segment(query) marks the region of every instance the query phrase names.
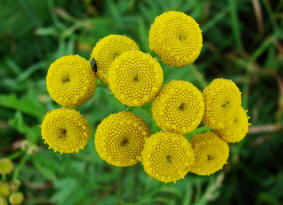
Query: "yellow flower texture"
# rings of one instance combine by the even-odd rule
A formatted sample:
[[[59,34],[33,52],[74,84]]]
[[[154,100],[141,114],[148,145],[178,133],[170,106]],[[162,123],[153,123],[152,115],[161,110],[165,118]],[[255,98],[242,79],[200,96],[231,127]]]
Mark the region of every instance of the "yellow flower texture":
[[[136,115],[130,112],[122,111],[111,115],[102,120],[101,124],[98,125],[97,130],[95,136],[95,146],[96,150],[101,158],[110,164],[121,167],[130,166],[136,164],[138,161],[137,157],[140,156],[142,150],[144,145],[145,138],[150,136],[150,132],[148,127],[143,119]]]
[[[185,134],[190,132],[197,128],[201,121],[203,117],[204,109],[204,104],[202,94],[194,85],[189,82],[180,80],[175,80],[168,83],[164,86],[159,94],[155,99],[152,104],[152,112],[153,118],[157,125],[161,128],[167,131],[173,131],[181,134]]]
[[[91,134],[91,130],[87,120],[82,117],[78,111],[64,108],[56,109],[51,111],[46,114],[42,123],[41,130],[42,137],[49,146],[51,148],[56,152],[65,153],[70,153],[77,152],[85,147],[88,142],[89,138]]]
[[[146,173],[150,176],[164,183],[173,182],[184,178],[189,171],[198,175],[210,175],[221,169],[227,161],[229,154],[229,148],[228,143],[238,142],[244,138],[248,132],[249,123],[247,114],[241,104],[241,92],[235,83],[227,79],[219,78],[212,81],[202,92],[190,82],[179,80],[172,80],[162,87],[164,78],[163,70],[157,59],[139,50],[139,46],[131,39],[123,35],[111,34],[98,41],[91,53],[89,61],[77,55],[70,55],[59,58],[50,65],[46,78],[47,89],[52,99],[65,108],[52,110],[46,114],[42,123],[41,133],[43,139],[55,152],[66,153],[77,152],[85,147],[89,140],[91,134],[91,130],[87,120],[76,110],[68,109],[82,105],[95,93],[96,85],[96,77],[107,83],[112,94],[122,103],[127,106],[141,106],[151,101],[151,113],[147,113],[162,131],[152,134],[144,120],[137,115],[130,112],[124,111],[112,114],[102,120],[97,127],[94,140],[94,146],[100,158],[111,165],[121,167],[131,166],[141,162]],[[166,65],[180,67],[193,63],[199,57],[203,44],[202,32],[197,22],[191,17],[182,12],[174,11],[168,11],[156,17],[150,29],[148,39],[150,49],[156,53]],[[183,136],[197,129],[201,122],[214,130],[198,134],[192,137],[190,141]],[[0,160],[0,173],[8,173],[12,168],[8,166],[7,161]],[[0,183],[0,192],[7,192],[6,186]],[[141,110],[147,111],[147,105]]]
[[[68,55],[58,59],[50,65],[47,75],[46,80],[47,89],[52,99],[62,106],[69,107],[75,107],[79,106],[85,102],[94,94],[96,85],[96,79],[95,74],[92,69],[90,63],[85,59],[77,55]]]
[[[189,16],[184,13],[176,11],[170,11],[166,12],[155,18],[154,23],[153,23],[149,32],[149,43],[150,49],[160,56],[162,61],[167,65],[181,67],[192,63],[196,60],[200,53],[202,46],[202,40],[203,42],[201,31],[198,24],[193,18]]]
[[[241,105],[241,93],[235,83],[230,80],[220,78],[214,80],[204,89],[203,94],[205,108],[203,120],[204,124],[212,128],[217,129],[222,129],[225,125],[230,124],[233,118]]]
[[[149,55],[137,50],[133,51],[127,51],[121,54],[112,64],[109,70],[108,78],[110,89],[117,99],[121,101],[124,104],[130,106],[140,106],[146,103],[154,98],[160,89],[162,85],[163,81],[163,71],[159,63],[153,58]]]
[[[194,154],[191,146],[187,139],[180,135],[175,133],[169,132],[159,132],[152,135],[145,140],[144,150],[142,152],[142,162],[145,172],[158,180],[166,183],[171,182],[175,182],[180,179],[183,179],[188,172],[191,168],[194,163]]]
[[[229,148],[227,143],[225,142],[215,134],[212,132],[206,132],[204,133],[198,134],[192,137],[190,141],[191,144],[193,148],[195,155],[195,162],[193,166],[192,167],[191,172],[200,175],[210,175],[216,172],[221,169],[226,162],[228,158],[229,154]]]
[[[248,133],[248,129],[249,125],[250,125],[248,121],[249,117],[247,115],[247,111],[245,111],[241,106],[232,120],[232,124],[228,124],[228,123],[221,129],[216,129],[215,132],[220,136],[227,142],[229,143],[233,143],[241,141],[246,135]]]
[[[97,74],[100,79],[106,83],[108,82],[108,72],[111,64],[115,59],[116,58],[124,52],[130,50],[139,50],[139,48],[137,44],[131,39],[125,36],[121,35],[108,35],[99,41],[93,49],[90,60],[94,60],[96,61],[97,69]]]

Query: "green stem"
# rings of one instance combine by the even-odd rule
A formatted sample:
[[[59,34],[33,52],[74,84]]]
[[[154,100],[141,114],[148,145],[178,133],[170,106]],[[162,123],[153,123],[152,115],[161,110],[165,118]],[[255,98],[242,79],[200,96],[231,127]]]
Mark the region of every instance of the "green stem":
[[[29,159],[30,155],[26,154],[25,154],[23,158],[21,159],[20,163],[16,169],[14,173],[12,178],[14,182],[16,180],[17,180],[18,177],[20,172],[28,159]]]
[[[6,175],[4,174],[2,174],[2,181],[6,181]]]
[[[132,192],[132,196],[130,197],[132,197],[132,201],[135,202],[136,200],[137,189],[139,180],[138,181],[139,175],[139,167],[137,164],[135,168],[134,180]]]
[[[194,130],[188,134],[186,135],[185,136],[189,139],[194,136],[200,133],[202,133],[213,130],[212,128],[206,126],[202,126],[200,127],[199,127]]]
[[[16,152],[7,157],[8,159],[12,160],[17,158],[26,152],[22,150],[20,150]]]
[[[204,89],[206,87],[207,83],[205,80],[204,76],[203,75],[198,69],[195,65],[192,65],[191,69],[193,72],[196,79],[199,83],[201,87],[201,89]]]

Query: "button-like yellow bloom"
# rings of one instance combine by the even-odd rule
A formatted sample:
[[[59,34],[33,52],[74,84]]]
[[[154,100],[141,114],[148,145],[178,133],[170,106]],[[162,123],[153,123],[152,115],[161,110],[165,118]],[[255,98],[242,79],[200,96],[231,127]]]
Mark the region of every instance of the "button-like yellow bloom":
[[[0,161],[0,174],[9,174],[12,172],[14,165],[13,167],[13,163],[10,159],[4,158],[3,157]]]
[[[205,109],[203,122],[208,126],[215,129],[222,129],[225,125],[230,124],[236,113],[241,105],[241,93],[235,83],[230,80],[220,78],[214,80],[204,89],[203,94]]]
[[[92,69],[90,63],[85,59],[77,55],[69,55],[60,58],[50,65],[47,75],[46,80],[47,89],[52,99],[62,106],[69,107],[74,107],[82,105],[85,102],[94,94],[96,85],[96,79],[95,74]]]
[[[199,175],[210,175],[221,169],[226,162],[228,158],[229,154],[229,148],[227,143],[225,142],[215,134],[212,132],[206,132],[194,136],[190,141],[192,145],[195,155],[195,161],[194,165],[191,170],[191,172],[192,172]]]
[[[194,163],[194,154],[191,146],[187,139],[182,136],[175,133],[167,132],[159,132],[146,139],[144,149],[142,152],[142,162],[145,172],[149,175],[155,178],[160,181],[167,183],[168,182],[175,182],[180,179],[184,178]]]
[[[95,136],[95,146],[96,150],[101,158],[110,164],[121,167],[130,166],[136,164],[138,161],[137,157],[140,156],[142,150],[144,145],[145,138],[150,136],[150,132],[148,127],[143,119],[136,115],[129,112],[123,111],[118,113],[112,114],[102,120],[101,124],[98,125],[97,130]]]
[[[223,138],[226,142],[231,143],[239,142],[240,141],[245,137],[248,132],[249,123],[248,121],[249,117],[247,115],[246,111],[241,107],[240,107],[233,119],[231,123],[227,123],[222,129],[215,130],[216,133]]]
[[[8,205],[8,203],[6,199],[4,197],[0,196],[0,205]]]
[[[24,196],[22,192],[16,192],[12,193],[9,197],[9,202],[13,205],[18,205],[22,204],[22,203],[24,200]]]
[[[196,60],[200,53],[202,46],[202,40],[203,42],[201,31],[198,24],[193,18],[189,16],[184,13],[176,11],[169,11],[155,18],[154,23],[153,23],[149,32],[149,43],[150,49],[154,51],[158,55],[159,55],[164,63],[171,66],[184,66],[192,63]]]
[[[124,52],[130,50],[139,50],[139,48],[137,44],[131,39],[125,36],[121,35],[108,35],[99,41],[93,49],[90,60],[94,60],[96,64],[97,68],[97,73],[98,77],[106,83],[108,82],[108,71],[110,67],[110,66],[114,60],[116,58]]]
[[[131,106],[139,106],[144,104],[153,99],[160,89],[162,85],[163,81],[163,71],[159,63],[153,58],[149,55],[137,50],[132,51],[127,51],[121,54],[112,64],[109,70],[108,77],[108,81],[110,88],[112,92],[118,100],[120,100],[123,104]]]
[[[62,108],[60,109],[56,109],[51,111],[46,114],[42,123],[41,131],[42,137],[49,146],[51,148],[56,152],[57,151],[61,153],[70,153],[77,152],[85,147],[88,142],[89,138],[91,134],[91,130],[87,120],[82,117],[78,111],[69,109]]]
[[[0,181],[0,197],[7,197],[10,193],[10,185],[8,183]]]
[[[161,128],[167,131],[171,131],[179,133],[184,134],[188,133],[196,128],[200,123],[203,117],[204,109],[204,105],[202,93],[192,84],[190,82],[179,80],[175,80],[168,83],[164,86],[159,94],[155,99],[152,104],[152,111],[153,117],[157,125]]]

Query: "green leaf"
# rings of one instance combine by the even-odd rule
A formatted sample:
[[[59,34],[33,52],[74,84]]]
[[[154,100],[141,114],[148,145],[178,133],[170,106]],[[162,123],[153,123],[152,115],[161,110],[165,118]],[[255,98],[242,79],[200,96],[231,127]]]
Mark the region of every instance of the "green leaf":
[[[40,127],[36,125],[30,126],[27,125],[24,121],[24,120],[23,116],[21,112],[17,111],[13,118],[9,119],[9,125],[13,128],[17,130],[19,132],[25,135],[27,139],[34,143],[38,142],[40,138]]]
[[[34,94],[36,93],[30,92],[29,92],[21,98],[19,98],[14,94],[4,95],[0,95],[0,106],[2,106],[8,108],[17,110],[35,117],[39,119],[44,115],[45,111],[44,106],[37,101],[37,95]]]

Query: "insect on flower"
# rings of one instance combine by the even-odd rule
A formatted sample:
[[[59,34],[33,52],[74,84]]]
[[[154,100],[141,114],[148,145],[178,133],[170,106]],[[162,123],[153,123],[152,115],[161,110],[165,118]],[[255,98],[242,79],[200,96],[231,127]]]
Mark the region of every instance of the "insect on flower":
[[[91,67],[96,74],[97,72],[97,64],[95,59],[93,58],[91,61]]]

